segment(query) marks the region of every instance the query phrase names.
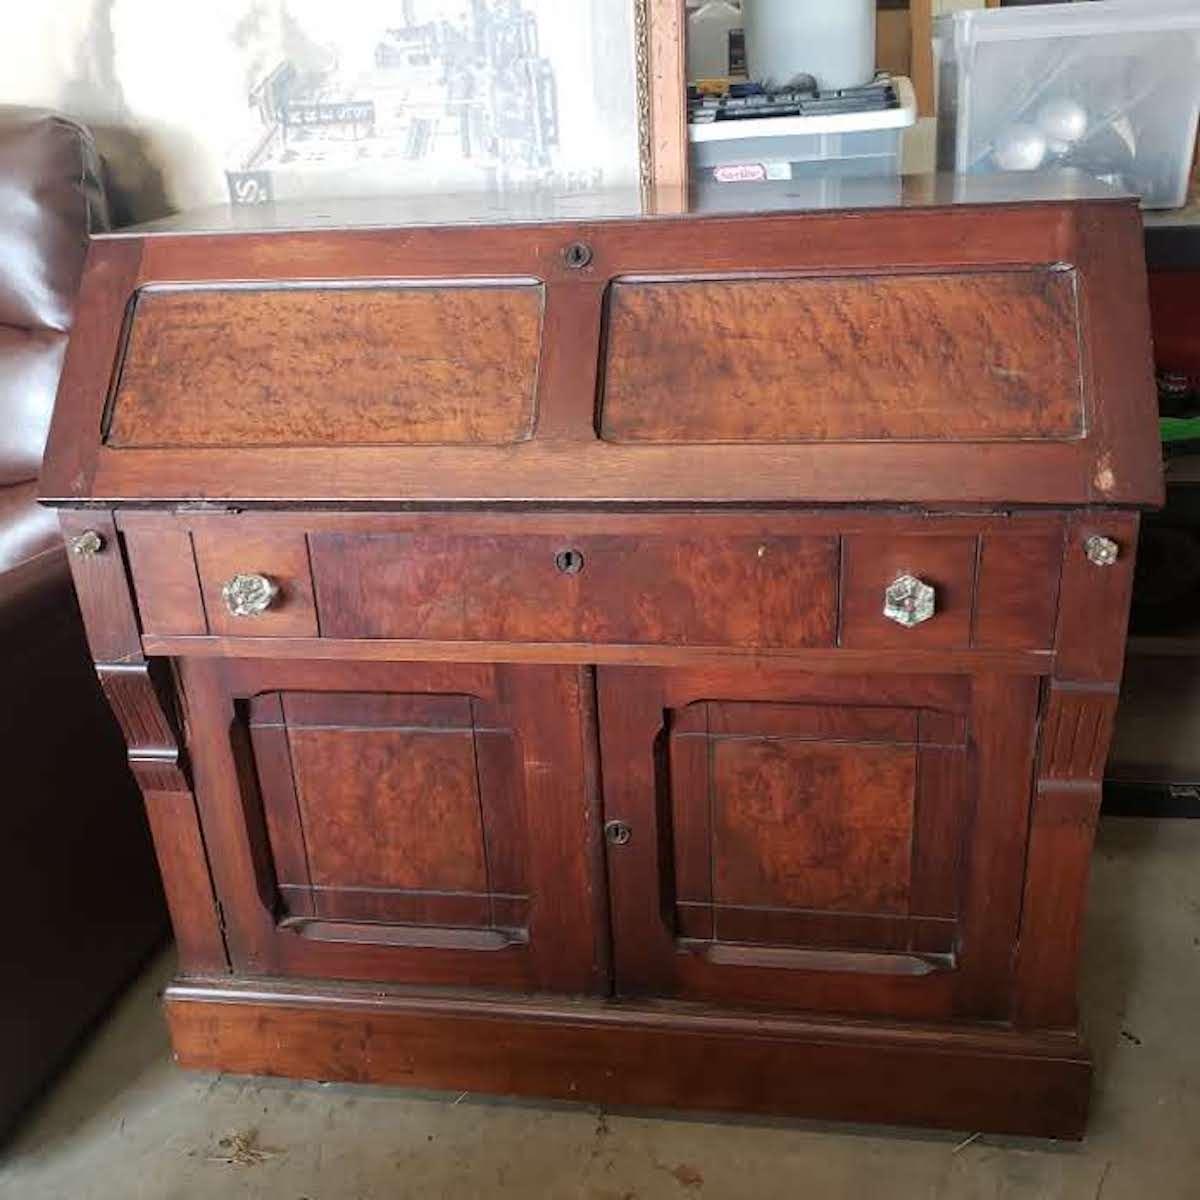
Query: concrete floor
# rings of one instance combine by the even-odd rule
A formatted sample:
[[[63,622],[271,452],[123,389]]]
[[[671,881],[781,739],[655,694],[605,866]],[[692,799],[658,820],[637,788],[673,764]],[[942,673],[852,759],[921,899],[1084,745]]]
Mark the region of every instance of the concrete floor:
[[[784,1121],[688,1118],[357,1087],[187,1075],[173,1068],[155,998],[172,969],[166,957],[141,980],[0,1157],[0,1196],[7,1200],[174,1200],[232,1196],[280,1200],[509,1200],[690,1200],[864,1200],[959,1198],[963,1200],[1200,1200],[1200,822],[1110,821],[1103,828],[1094,872],[1084,999],[1088,1032],[1100,1066],[1090,1138],[1082,1145],[840,1126]]]

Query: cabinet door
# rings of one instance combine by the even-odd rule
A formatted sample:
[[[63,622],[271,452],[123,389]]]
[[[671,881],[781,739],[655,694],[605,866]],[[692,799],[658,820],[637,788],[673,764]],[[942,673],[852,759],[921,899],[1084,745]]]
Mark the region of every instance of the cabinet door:
[[[591,675],[574,668],[432,664],[234,661],[185,661],[181,668],[198,799],[235,971],[450,985],[597,991],[607,984],[598,847],[600,832],[590,747]]]
[[[1007,1013],[1027,829],[1039,687],[1036,678],[993,676],[812,676],[785,667],[704,670],[600,669],[599,708],[617,989],[621,994],[653,994],[740,1004],[918,1017],[1003,1018]]]

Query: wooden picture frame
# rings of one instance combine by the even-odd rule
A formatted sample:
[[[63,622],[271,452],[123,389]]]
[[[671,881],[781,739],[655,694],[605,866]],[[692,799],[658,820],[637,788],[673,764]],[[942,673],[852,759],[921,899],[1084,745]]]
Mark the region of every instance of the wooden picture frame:
[[[639,169],[644,199],[648,212],[680,212],[685,209],[688,184],[688,160],[686,82],[686,19],[685,0],[633,0],[638,108]]]

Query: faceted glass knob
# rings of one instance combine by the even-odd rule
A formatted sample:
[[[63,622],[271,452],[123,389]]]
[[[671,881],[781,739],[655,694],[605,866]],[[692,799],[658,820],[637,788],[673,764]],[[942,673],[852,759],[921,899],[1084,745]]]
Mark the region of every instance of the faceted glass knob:
[[[279,593],[279,587],[270,579],[262,574],[237,574],[222,587],[222,596],[228,610],[233,616],[242,617],[258,616],[268,610]]]
[[[91,557],[101,552],[105,545],[104,537],[95,530],[87,530],[69,541],[69,548],[73,554],[82,557]]]
[[[1101,567],[1113,566],[1118,560],[1120,555],[1120,545],[1113,540],[1102,536],[1093,536],[1087,539],[1084,547],[1086,556],[1093,565]]]
[[[917,577],[906,574],[896,579],[885,591],[884,615],[889,619],[906,628],[912,628],[932,618],[936,612],[936,594],[934,588]]]

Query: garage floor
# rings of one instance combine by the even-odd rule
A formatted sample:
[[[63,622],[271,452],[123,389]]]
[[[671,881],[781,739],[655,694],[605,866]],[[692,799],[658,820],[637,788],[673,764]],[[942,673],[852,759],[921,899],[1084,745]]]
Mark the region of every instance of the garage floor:
[[[275,1200],[393,1200],[451,1198],[599,1200],[703,1199],[874,1200],[921,1198],[1112,1200],[1200,1200],[1200,822],[1110,821],[1103,828],[1094,875],[1084,1001],[1087,1025],[1100,1070],[1090,1138],[1083,1145],[840,1126],[781,1121],[686,1118],[384,1089],[182,1074],[172,1066],[155,998],[172,970],[165,957],[137,985],[0,1157],[0,1196],[7,1200],[188,1200],[192,1198],[260,1197]]]

